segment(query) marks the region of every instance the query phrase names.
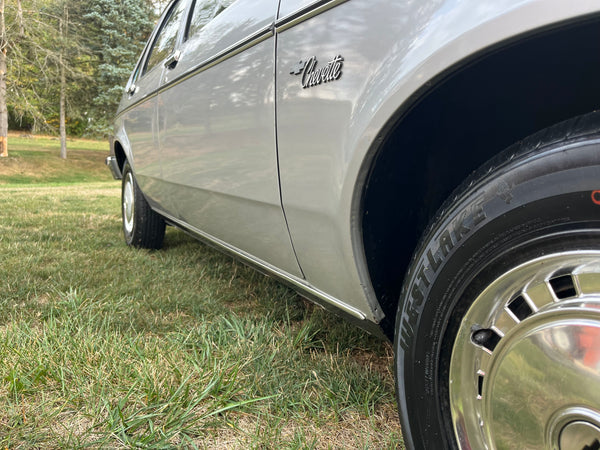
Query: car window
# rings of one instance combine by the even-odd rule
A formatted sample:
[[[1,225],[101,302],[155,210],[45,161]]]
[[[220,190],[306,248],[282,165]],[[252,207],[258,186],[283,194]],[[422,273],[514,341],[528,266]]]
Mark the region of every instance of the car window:
[[[131,76],[130,82],[132,83],[136,83],[137,79],[141,76],[142,70],[144,66],[144,57],[147,52],[149,46],[148,42],[147,42],[140,56],[139,57],[134,70]]]
[[[193,10],[186,31],[186,39],[195,35],[208,23],[232,4],[233,4],[235,0],[194,0]]]
[[[161,62],[173,52],[175,45],[182,17],[186,8],[186,1],[179,1],[172,6],[167,16],[163,22],[161,29],[156,38],[148,56],[144,73],[150,70]]]
[[[126,86],[126,88],[127,92],[131,94],[135,88],[135,84],[139,76],[140,72],[141,62],[138,62]]]

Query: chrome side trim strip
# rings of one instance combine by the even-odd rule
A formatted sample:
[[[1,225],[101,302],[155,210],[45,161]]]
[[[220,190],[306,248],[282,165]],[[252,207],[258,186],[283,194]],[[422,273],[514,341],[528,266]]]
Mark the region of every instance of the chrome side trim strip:
[[[324,12],[346,2],[347,0],[317,0],[309,5],[278,20],[275,24],[276,32],[279,33]]]
[[[211,57],[198,64],[176,78],[160,86],[155,90],[131,104],[126,108],[118,112],[117,118],[144,102],[171,88],[171,87],[181,83],[196,75],[229,59],[248,49],[261,43],[274,35],[274,23],[259,30],[248,37],[235,43]]]
[[[202,238],[220,247],[267,272],[272,274],[297,288],[310,294],[328,303],[360,320],[366,320],[366,316],[359,310],[311,286],[304,281],[294,276],[280,270],[266,262],[256,258],[249,254],[228,244],[223,241],[184,222],[160,210],[156,211],[170,222],[192,232]]]
[[[114,120],[116,120],[120,118],[120,117],[133,109],[137,106],[158,96],[158,90],[149,93],[140,98],[130,105],[117,113]]]

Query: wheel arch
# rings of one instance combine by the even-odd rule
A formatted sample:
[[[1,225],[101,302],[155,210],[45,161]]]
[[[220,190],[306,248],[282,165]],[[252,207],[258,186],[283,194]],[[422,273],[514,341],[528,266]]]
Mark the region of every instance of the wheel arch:
[[[117,162],[122,174],[125,163],[128,159],[127,157],[123,146],[119,140],[115,140],[113,144],[113,148],[114,154],[117,160]]]
[[[541,30],[498,44],[454,65],[433,79],[401,106],[389,120],[365,159],[363,170],[366,175],[360,194],[359,218],[362,246],[371,284],[385,317],[380,325],[390,338],[393,334],[398,300],[405,272],[422,233],[443,203],[470,173],[510,145],[556,123],[596,110],[600,105],[600,16],[582,18],[551,29]]]

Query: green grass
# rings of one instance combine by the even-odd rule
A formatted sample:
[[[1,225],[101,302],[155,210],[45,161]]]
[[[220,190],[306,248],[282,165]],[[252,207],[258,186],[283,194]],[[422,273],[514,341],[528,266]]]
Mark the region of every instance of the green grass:
[[[8,149],[15,161],[0,160],[0,362],[0,448],[116,447],[283,448],[397,448],[402,441],[394,405],[391,347],[299,298],[294,292],[207,247],[175,229],[168,229],[163,251],[151,252],[127,248],[122,240],[119,210],[119,184],[107,176],[96,143],[80,150],[82,159],[70,161],[72,170],[81,171],[97,162],[106,174],[91,170],[86,183],[60,174],[64,167],[51,165],[57,156],[53,149]],[[15,176],[3,173],[3,164],[27,165],[36,160],[42,170],[34,185],[21,185]]]
[[[67,160],[60,159],[60,142],[57,138],[45,137],[21,137],[12,134],[9,138],[9,157],[0,160],[0,186],[24,186],[33,184],[40,185],[57,185],[98,181],[110,181],[112,177],[103,162],[108,153],[108,142],[69,139],[67,145]]]
[[[32,150],[36,152],[55,152],[58,156],[60,149],[60,141],[58,137],[48,136],[34,136],[26,134],[14,133],[10,133],[9,140],[9,150],[19,148]],[[106,152],[108,149],[108,141],[101,141],[76,138],[67,138],[67,144],[68,150],[79,151],[79,150],[90,151],[102,151]]]

